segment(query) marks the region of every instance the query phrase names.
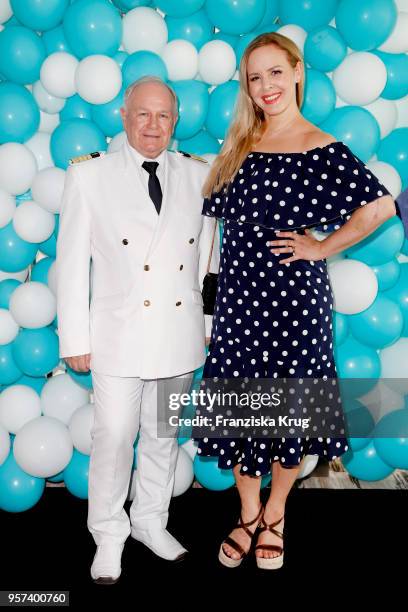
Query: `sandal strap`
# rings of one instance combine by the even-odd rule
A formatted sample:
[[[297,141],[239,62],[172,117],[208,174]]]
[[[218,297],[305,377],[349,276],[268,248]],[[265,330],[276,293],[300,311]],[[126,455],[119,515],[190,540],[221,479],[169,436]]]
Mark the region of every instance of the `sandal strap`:
[[[241,559],[246,553],[246,552],[239,543],[229,536],[224,540],[223,544],[226,544],[230,546],[236,550],[241,556]]]
[[[246,523],[243,522],[242,515],[240,517],[238,522],[237,527],[243,529],[248,536],[252,539],[254,535],[255,532],[253,533],[247,528],[252,525],[260,519],[263,513],[264,509],[262,505],[261,505],[260,509],[256,517],[252,520]]]
[[[283,532],[281,532],[273,528],[277,525],[284,519],[284,515],[278,520],[269,524],[265,523],[264,517],[262,517],[261,522],[261,526],[258,532],[269,531],[273,533],[279,537],[283,539]]]

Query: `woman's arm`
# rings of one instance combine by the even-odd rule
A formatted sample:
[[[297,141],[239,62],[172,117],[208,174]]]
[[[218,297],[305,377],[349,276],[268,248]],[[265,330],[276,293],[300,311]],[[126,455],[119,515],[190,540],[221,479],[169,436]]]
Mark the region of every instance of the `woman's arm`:
[[[294,248],[294,254],[287,258],[279,260],[279,264],[289,263],[301,259],[312,261],[322,260],[342,251],[359,242],[371,234],[384,222],[396,214],[396,206],[391,196],[385,195],[357,209],[351,214],[351,218],[341,227],[326,238],[320,241],[313,237],[311,230],[305,229],[305,235],[286,231],[276,232],[277,240],[268,242],[267,246],[272,246],[271,252],[276,255],[284,253],[293,253]]]

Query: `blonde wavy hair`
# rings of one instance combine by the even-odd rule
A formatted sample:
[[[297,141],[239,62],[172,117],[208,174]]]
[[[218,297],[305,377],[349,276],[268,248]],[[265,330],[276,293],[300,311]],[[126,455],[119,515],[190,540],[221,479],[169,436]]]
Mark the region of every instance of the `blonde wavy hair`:
[[[250,55],[255,49],[272,44],[287,52],[288,62],[294,68],[299,61],[301,62],[301,76],[299,81],[296,85],[296,100],[299,110],[302,104],[304,92],[304,66],[302,54],[294,42],[290,39],[278,33],[274,32],[259,35],[247,47],[242,57],[239,68],[240,86],[236,107],[235,118],[229,129],[220,152],[214,162],[203,187],[203,197],[210,197],[212,193],[221,191],[222,187],[232,180],[255,142],[259,141],[265,128],[265,121],[263,112],[253,101],[249,93],[247,71],[248,60]]]

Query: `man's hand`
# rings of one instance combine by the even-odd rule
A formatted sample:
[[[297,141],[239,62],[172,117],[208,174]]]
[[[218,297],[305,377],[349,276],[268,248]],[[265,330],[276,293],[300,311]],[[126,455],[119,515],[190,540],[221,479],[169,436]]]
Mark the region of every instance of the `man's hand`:
[[[90,360],[91,354],[85,354],[85,355],[66,357],[65,360],[69,367],[74,370],[80,372],[86,372],[90,370]]]

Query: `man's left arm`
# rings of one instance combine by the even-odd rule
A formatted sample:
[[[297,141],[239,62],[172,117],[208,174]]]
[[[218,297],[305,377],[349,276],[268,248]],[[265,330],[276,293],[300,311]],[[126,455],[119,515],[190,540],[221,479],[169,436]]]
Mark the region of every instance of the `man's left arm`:
[[[220,243],[219,224],[217,218],[203,216],[203,227],[200,235],[199,250],[199,274],[200,290],[202,290],[204,278],[208,271],[218,274],[219,270],[220,256]],[[212,320],[212,315],[205,315],[205,329],[206,338],[210,338],[211,334]],[[211,249],[212,247],[212,251],[209,269],[207,271]],[[213,237],[214,235],[214,239],[213,248],[212,246]],[[216,223],[215,234],[214,233],[214,229]]]

